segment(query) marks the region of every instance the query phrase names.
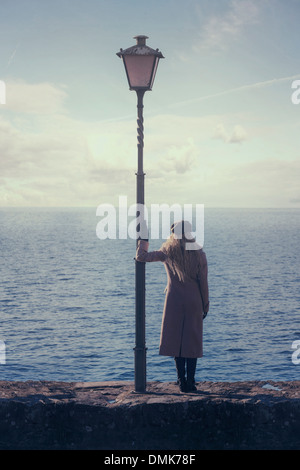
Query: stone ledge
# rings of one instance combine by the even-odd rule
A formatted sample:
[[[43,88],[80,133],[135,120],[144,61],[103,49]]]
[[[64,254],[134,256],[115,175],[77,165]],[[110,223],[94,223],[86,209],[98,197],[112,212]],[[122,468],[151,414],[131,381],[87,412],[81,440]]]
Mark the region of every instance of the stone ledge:
[[[197,384],[198,392],[191,394],[180,394],[176,384],[167,382],[149,382],[145,394],[134,393],[132,382],[54,382],[42,381],[12,382],[0,381],[0,449],[66,449],[145,450],[258,449],[300,449],[300,381],[286,382],[265,382],[259,381],[226,383],[222,382],[202,382]]]

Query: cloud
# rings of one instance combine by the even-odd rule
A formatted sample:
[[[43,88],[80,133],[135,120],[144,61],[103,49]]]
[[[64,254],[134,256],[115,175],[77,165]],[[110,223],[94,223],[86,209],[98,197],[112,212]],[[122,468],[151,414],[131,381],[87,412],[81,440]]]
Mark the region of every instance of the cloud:
[[[218,124],[215,130],[215,132],[213,136],[214,139],[219,139],[225,141],[223,142],[228,142],[229,138],[227,131],[225,129],[223,124]]]
[[[136,147],[135,116],[131,120],[88,122],[72,119],[66,111],[67,89],[49,84],[38,84],[27,87],[21,82],[14,104],[6,115],[4,107],[0,119],[0,206],[98,206],[101,202],[118,203],[118,196],[122,194],[134,201],[135,197],[137,152]],[[249,205],[254,197],[257,206],[283,204],[278,198],[280,193],[286,205],[295,203],[299,195],[297,191],[297,169],[286,163],[275,162],[248,164],[231,159],[232,149],[228,144],[222,150],[222,156],[212,141],[212,136],[229,144],[244,142],[247,138],[247,132],[242,125],[234,125],[236,121],[248,126],[241,115],[230,115],[188,116],[164,114],[148,116],[145,134],[144,170],[146,174],[147,201],[188,203],[192,201],[215,205],[235,205],[234,197],[242,205]],[[31,90],[33,101],[30,111],[24,111],[24,103],[20,94],[22,90]],[[41,88],[45,94],[44,98],[48,112],[38,113],[37,99]],[[55,103],[50,103],[52,97],[56,99]],[[23,109],[14,113],[11,109]]]
[[[247,134],[245,130],[242,126],[238,125],[236,125],[233,130],[233,131],[229,140],[229,143],[240,143],[246,140],[247,138]]]
[[[110,200],[120,191],[125,194],[132,193],[128,186],[132,180],[133,191],[135,188],[135,157],[130,162],[128,155],[136,149],[135,124],[121,121],[117,125],[113,122],[86,122],[72,119],[68,114],[64,105],[67,94],[65,90],[50,84],[29,84],[24,82],[10,83],[14,98],[2,111],[0,118],[0,176],[1,180],[0,193],[0,206],[72,206],[91,205],[96,207],[104,198]],[[128,127],[132,127],[132,133],[128,132]],[[23,94],[28,92],[24,99]]]
[[[231,0],[227,11],[223,14],[211,16],[207,22],[202,27],[201,37],[196,49],[205,49],[212,48],[223,49],[227,48],[229,42],[238,38],[247,25],[251,25],[257,22],[259,17],[259,3],[252,0]]]
[[[16,81],[6,81],[6,103],[5,110],[21,113],[32,114],[45,115],[57,113],[65,113],[65,101],[68,96],[64,86],[57,86],[47,82],[34,84],[26,82],[22,80]]]
[[[195,165],[197,158],[198,150],[193,140],[194,139],[188,139],[187,143],[180,145],[172,145],[167,151],[166,156],[161,165],[161,169],[166,172],[174,171],[178,174],[184,174],[192,170]]]
[[[222,124],[218,124],[218,125],[213,136],[214,139],[218,139],[222,140],[227,143],[241,143],[247,139],[247,133],[244,128],[240,125],[235,125],[231,133],[228,133],[225,129],[224,125]]]
[[[98,205],[98,198],[105,194],[110,197],[117,192],[117,187],[123,188],[128,185],[128,166],[126,155],[129,151],[128,123],[120,121],[117,126],[114,122],[91,123],[73,119],[68,113],[66,102],[68,98],[67,88],[49,83],[28,83],[22,80],[7,82],[7,103],[0,117],[0,173],[1,177],[0,198],[0,205],[16,205],[25,206],[29,205],[62,206]],[[133,131],[130,135],[136,149],[136,139]],[[132,172],[134,182],[134,171]]]

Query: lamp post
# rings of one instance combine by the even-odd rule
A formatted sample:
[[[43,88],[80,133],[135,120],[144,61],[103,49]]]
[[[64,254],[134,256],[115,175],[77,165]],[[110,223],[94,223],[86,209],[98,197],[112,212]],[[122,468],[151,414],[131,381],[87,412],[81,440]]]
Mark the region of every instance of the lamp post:
[[[135,37],[137,44],[125,50],[121,49],[117,54],[123,60],[130,90],[136,91],[137,95],[137,133],[138,161],[136,177],[136,200],[137,204],[144,206],[144,184],[143,157],[144,137],[143,114],[143,99],[145,92],[152,89],[153,84],[159,60],[163,55],[158,49],[154,50],[146,45],[147,36],[140,35]],[[146,352],[145,329],[145,263],[135,261],[135,317],[136,321],[135,354],[135,391],[142,393],[146,391]],[[142,220],[139,227],[142,228]],[[140,217],[145,217],[141,213]]]

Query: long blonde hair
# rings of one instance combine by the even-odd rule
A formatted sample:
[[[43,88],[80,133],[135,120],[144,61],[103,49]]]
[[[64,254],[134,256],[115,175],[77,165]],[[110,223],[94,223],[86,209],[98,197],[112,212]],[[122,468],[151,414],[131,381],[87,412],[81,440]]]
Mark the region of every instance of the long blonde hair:
[[[196,279],[199,265],[200,261],[200,245],[198,250],[186,250],[186,243],[193,240],[187,240],[184,235],[179,239],[173,232],[168,239],[163,244],[160,249],[168,256],[169,260],[169,265],[173,273],[176,274],[181,282],[184,282],[192,279]]]

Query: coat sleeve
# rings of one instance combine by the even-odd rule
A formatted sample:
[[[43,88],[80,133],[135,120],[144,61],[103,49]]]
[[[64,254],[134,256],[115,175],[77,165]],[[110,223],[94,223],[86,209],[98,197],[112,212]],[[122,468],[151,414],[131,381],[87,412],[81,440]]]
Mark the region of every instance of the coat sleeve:
[[[203,251],[202,253],[202,257],[198,273],[198,280],[202,299],[203,309],[204,313],[209,311],[209,299],[208,278],[208,268],[206,255]]]
[[[148,252],[149,244],[149,242],[143,240],[139,240],[138,242],[136,254],[136,260],[142,262],[154,262],[159,261],[163,262],[166,261],[167,257],[165,253],[164,253],[160,250],[156,251]]]

